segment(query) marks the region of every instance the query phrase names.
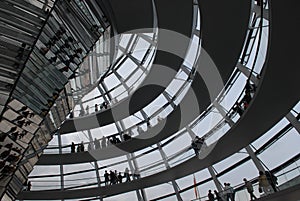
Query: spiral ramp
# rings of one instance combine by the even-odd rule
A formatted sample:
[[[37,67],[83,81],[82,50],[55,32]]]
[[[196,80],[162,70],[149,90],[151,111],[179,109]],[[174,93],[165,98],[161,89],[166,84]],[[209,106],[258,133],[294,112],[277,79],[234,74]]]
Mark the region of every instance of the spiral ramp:
[[[287,116],[299,100],[299,94],[292,90],[297,84],[298,69],[296,68],[297,62],[291,58],[296,58],[297,54],[294,50],[298,45],[297,30],[294,25],[297,21],[295,1],[290,1],[283,5],[274,1],[267,1],[268,9],[261,9],[265,2],[258,1],[248,2],[231,1],[227,2],[219,2],[220,6],[216,8],[216,2],[210,1],[198,1],[201,17],[201,29],[198,31],[194,29],[195,2],[179,0],[171,3],[164,1],[145,2],[137,1],[129,3],[125,1],[92,2],[89,6],[95,10],[102,8],[105,15],[111,20],[111,24],[114,34],[119,34],[138,29],[153,29],[155,24],[158,31],[156,51],[151,68],[143,81],[133,93],[119,102],[111,105],[109,109],[80,117],[67,118],[67,114],[72,110],[71,106],[59,123],[55,121],[55,126],[43,125],[51,121],[43,121],[47,114],[36,120],[37,127],[31,138],[45,134],[49,135],[58,132],[62,135],[68,135],[73,132],[84,131],[117,122],[143,109],[164,92],[176,74],[184,65],[184,56],[189,51],[192,36],[197,35],[201,40],[201,54],[196,60],[188,80],[191,84],[186,87],[187,92],[178,104],[173,106],[173,110],[165,119],[128,141],[101,149],[97,149],[78,153],[40,154],[51,138],[47,136],[41,144],[28,154],[30,145],[27,150],[27,156],[19,160],[14,173],[4,178],[7,182],[2,191],[4,200],[15,199],[30,171],[26,172],[18,170],[27,164],[48,165],[56,165],[90,163],[130,154],[155,144],[159,147],[160,142],[166,139],[183,129],[187,129],[196,118],[200,120],[211,107],[218,107],[217,101],[232,81],[233,74],[239,71],[247,76],[257,87],[249,106],[236,122],[232,121],[230,114],[224,115],[224,123],[230,125],[229,130],[217,140],[207,146],[205,150],[200,153],[200,158],[192,156],[187,160],[148,176],[140,177],[133,181],[112,186],[101,186],[66,190],[62,189],[26,191],[21,192],[16,199],[25,200],[53,200],[93,198],[101,200],[111,196],[132,191],[136,191],[139,200],[148,200],[143,189],[171,181],[173,186],[175,180],[212,166],[237,152],[247,146],[273,127],[278,121]],[[268,45],[266,51],[266,57],[259,75],[253,76],[252,70],[246,71],[241,63],[245,55],[240,56],[241,52],[246,45],[251,31],[251,22],[253,14],[268,21],[269,25]],[[220,74],[220,81],[223,85],[215,86],[207,81],[205,67],[210,66],[203,62],[208,54]],[[183,34],[185,39],[176,44],[170,35],[170,31]],[[179,191],[174,187],[176,198],[182,200]],[[23,176],[23,180],[17,181],[16,176],[20,171]],[[172,70],[165,73],[160,66],[166,66]],[[38,110],[27,105],[30,112],[34,113]],[[175,55],[165,51],[167,47],[176,53]],[[89,48],[96,42],[94,36],[94,41],[87,43]],[[54,104],[49,106],[50,111],[58,107]],[[214,132],[207,132],[205,137],[209,138]],[[4,106],[6,112],[13,106],[9,105]],[[129,12],[126,6],[131,4],[133,9]],[[136,18],[135,12],[146,17]],[[46,127],[41,134],[38,127]],[[61,85],[67,84],[68,76]],[[71,6],[56,4],[59,13],[59,6]],[[158,80],[158,85],[151,84]],[[164,79],[162,83],[157,77]],[[290,65],[285,65],[288,60]]]

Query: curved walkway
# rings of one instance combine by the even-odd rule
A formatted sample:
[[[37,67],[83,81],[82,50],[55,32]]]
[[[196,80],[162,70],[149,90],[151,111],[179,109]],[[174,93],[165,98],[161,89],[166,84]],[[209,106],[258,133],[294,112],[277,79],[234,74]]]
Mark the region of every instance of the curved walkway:
[[[159,30],[157,51],[152,68],[142,84],[132,96],[126,98],[112,108],[93,114],[83,117],[68,119],[61,125],[60,132],[62,134],[78,131],[81,131],[107,125],[125,118],[139,111],[150,103],[158,96],[162,93],[174,77],[182,64],[190,41],[182,38],[178,41],[177,35],[170,36],[170,32]],[[204,49],[213,60],[224,82],[226,82],[231,73],[234,66],[235,66],[242,48],[247,28],[250,10],[250,2],[231,0],[217,3],[221,5],[216,8],[214,1],[205,1],[201,2],[201,29]],[[169,30],[175,33],[181,33],[190,39],[192,32],[193,4],[192,0],[186,1],[176,0],[171,3],[164,1],[156,1],[158,23],[159,29]],[[126,20],[126,11],[116,10],[115,15],[123,14]],[[176,53],[176,55],[171,53],[172,52]],[[227,14],[234,13],[234,15]]]
[[[46,154],[42,155],[37,164],[42,165],[68,164],[72,164],[88,162],[116,157],[137,151],[160,141],[172,135],[192,121],[203,111],[208,107],[212,100],[214,100],[222,88],[218,88],[213,90],[208,90],[207,87],[212,88],[211,86],[207,86],[206,80],[204,81],[201,76],[207,74],[207,63],[203,63],[204,58],[202,58],[204,54],[202,49],[202,53],[200,56],[198,64],[198,68],[201,75],[197,73],[192,84],[184,98],[176,109],[163,121],[136,138],[131,138],[133,139],[115,146],[111,146],[104,149],[92,150],[94,151],[71,154]],[[226,65],[221,73],[230,72],[234,69],[237,59],[235,57],[231,61],[231,65]],[[235,33],[239,33],[239,37],[242,38],[244,30],[239,26],[235,31]],[[209,23],[212,17],[211,15],[207,15],[206,18],[202,19],[204,28],[206,24],[204,19],[208,19]],[[211,4],[203,6],[201,3],[201,8],[213,9],[213,5]],[[235,55],[239,55],[240,50],[236,48]],[[223,80],[227,81],[229,75],[228,73],[227,77],[223,76]],[[226,18],[229,19],[233,19],[235,15],[231,16],[231,15]],[[243,44],[242,39],[239,44],[240,48]],[[246,29],[246,23],[242,26]],[[190,105],[196,105],[191,109]],[[196,110],[196,106],[198,106],[198,110]],[[202,35],[205,39],[205,34]],[[213,91],[213,94],[208,94]],[[226,13],[219,13],[224,15]],[[85,119],[84,116],[81,120]],[[238,24],[238,22],[232,24]],[[236,41],[236,46],[238,46]],[[236,30],[239,29],[239,32]]]
[[[295,186],[294,186],[279,192],[271,194],[271,195],[257,199],[257,201],[274,201],[291,200],[299,200],[300,194],[300,186],[299,184]]]
[[[295,25],[298,21],[297,7],[294,0],[287,0],[284,5],[282,2],[274,1],[270,1],[271,19],[271,26],[270,41],[268,49],[268,59],[262,75],[262,81],[258,88],[254,98],[245,114],[216,144],[213,150],[203,159],[193,158],[181,164],[170,169],[157,174],[127,183],[119,184],[112,187],[111,186],[105,187],[64,191],[47,191],[23,192],[17,199],[63,199],[88,197],[101,195],[110,196],[138,189],[145,188],[163,183],[186,176],[209,166],[235,153],[259,137],[273,126],[277,122],[285,116],[300,99],[300,94],[295,92],[292,88],[298,84],[297,80],[300,73],[300,69],[297,66],[297,61],[291,58],[296,58],[298,53],[293,51],[299,44],[299,31]],[[227,142],[235,142],[229,146]],[[286,66],[286,61],[291,62]],[[285,54],[281,53],[284,48]]]
[[[206,88],[203,90],[198,90],[197,86],[205,86],[204,82],[199,74],[197,74],[192,85],[189,90],[180,104],[167,118],[148,130],[144,133],[132,138],[131,140],[123,142],[119,144],[110,146],[102,149],[98,149],[87,152],[83,152],[66,154],[43,154],[37,163],[39,165],[71,164],[89,162],[117,157],[128,153],[132,153],[156,143],[172,135],[192,121],[199,115],[199,111],[204,111],[208,107],[210,103],[209,94]],[[191,105],[196,105],[193,107],[188,107]],[[198,105],[198,111],[196,109]],[[194,92],[196,95],[195,97]]]

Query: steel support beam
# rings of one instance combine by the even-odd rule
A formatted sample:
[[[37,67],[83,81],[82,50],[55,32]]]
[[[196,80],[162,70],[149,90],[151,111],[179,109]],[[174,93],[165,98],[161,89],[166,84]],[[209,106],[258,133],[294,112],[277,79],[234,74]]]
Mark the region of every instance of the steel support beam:
[[[251,74],[251,71],[242,64],[240,62],[239,64],[238,62],[237,67],[241,73],[242,73],[247,77],[249,77],[250,75],[250,78],[251,81],[257,86],[259,81],[257,77],[252,74],[251,77],[250,74]]]
[[[247,147],[245,147],[246,150],[249,155],[254,163],[256,167],[259,171],[265,171],[265,169],[262,164],[261,162],[256,155],[253,150],[250,146],[249,144]]]
[[[209,166],[208,169],[209,172],[212,177],[216,187],[218,191],[218,192],[222,192],[223,190],[223,188],[220,182],[217,177],[214,169],[213,166]]]
[[[158,148],[160,153],[166,168],[166,169],[170,169],[170,166],[168,162],[167,157],[161,146],[161,145],[160,141],[158,144],[157,142],[157,146]],[[176,194],[177,200],[179,201],[183,201],[182,197],[180,195],[179,190],[180,190],[178,185],[175,180],[171,180],[172,185],[174,190]]]
[[[231,127],[235,124],[232,119],[228,117],[226,112],[222,105],[221,105],[217,102],[213,102],[213,104],[220,113],[221,115],[226,121],[229,125]]]
[[[284,117],[293,125],[293,126],[297,131],[300,135],[300,123],[294,115],[290,112]]]
[[[126,154],[126,155],[129,165],[130,171],[135,174],[139,175],[139,170],[138,165],[135,158],[134,153],[130,153]],[[139,201],[146,201],[147,199],[146,193],[145,193],[144,189],[140,189],[140,192],[137,188],[136,190],[136,194]],[[125,128],[123,121],[122,120],[117,123],[116,124],[117,129],[120,134]],[[122,137],[121,135],[120,137]]]

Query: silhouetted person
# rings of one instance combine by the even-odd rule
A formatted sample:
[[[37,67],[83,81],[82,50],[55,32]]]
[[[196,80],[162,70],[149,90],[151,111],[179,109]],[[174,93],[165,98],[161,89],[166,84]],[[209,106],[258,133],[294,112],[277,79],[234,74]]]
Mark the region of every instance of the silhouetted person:
[[[240,104],[241,103],[236,103],[234,107],[233,106],[233,111],[236,112],[237,112],[241,117],[244,111]]]
[[[105,170],[104,177],[105,181],[105,185],[109,185],[110,180],[109,176],[109,172],[108,174],[107,170]]]
[[[0,133],[0,142],[3,142],[6,137],[6,134],[4,133]]]
[[[12,132],[16,131],[17,129],[17,127],[12,127],[9,132],[9,133]]]
[[[229,201],[230,199],[230,191],[229,187],[227,183],[224,183],[224,196],[226,201]]]
[[[19,139],[23,138],[26,134],[27,136],[28,131],[23,130],[19,135]]]
[[[22,106],[20,110],[18,112],[27,110],[29,108],[26,106]]]
[[[100,148],[100,144],[99,139],[98,141],[95,137],[94,141],[94,145],[95,149],[99,149]]]
[[[91,143],[92,142],[88,143],[88,149],[87,147],[88,151],[92,150],[92,146]]]
[[[214,191],[215,197],[217,201],[223,201],[223,199],[221,198],[219,193],[215,190]]]
[[[208,200],[210,201],[214,201],[214,193],[213,195],[210,189],[208,192]]]
[[[18,121],[23,119],[23,116],[18,116],[12,121]]]
[[[271,186],[274,192],[277,192],[278,191],[276,186],[277,182],[277,177],[275,175],[268,171],[266,171],[265,174],[269,183]]]
[[[77,147],[76,151],[77,149],[77,152],[81,152],[81,144],[78,144]]]
[[[89,105],[87,105],[85,109],[86,109],[86,114],[89,114]]]
[[[263,171],[259,171],[259,175],[258,179],[259,185],[260,193],[263,192],[267,195],[271,194],[271,188],[272,188],[268,181],[267,177],[266,176]]]
[[[80,151],[83,152],[84,152],[84,145],[83,140],[80,145]]]
[[[115,177],[116,181],[115,183],[119,183],[119,180],[117,170],[116,171],[115,169],[114,174],[116,178]]]
[[[10,152],[10,150],[5,150],[7,151],[3,151],[0,155],[1,159],[5,159],[7,156],[8,158],[8,156]]]
[[[81,109],[79,115],[80,116],[84,116],[85,114],[84,109]]]
[[[256,90],[256,86],[254,84],[250,84],[250,83],[249,79],[246,83],[245,88],[245,92],[248,93],[249,92],[250,93],[254,93]]]
[[[242,101],[244,104],[245,106],[245,104],[249,105],[249,104],[252,99],[250,92],[246,92],[242,100]],[[245,110],[247,107],[244,107]]]
[[[194,151],[196,156],[200,155],[199,154],[199,150],[197,146],[197,145],[194,140],[192,140],[191,144],[191,148],[192,147]]]
[[[131,181],[130,174],[129,175],[129,170],[126,166],[124,173],[124,178],[125,176],[126,180],[125,182]]]
[[[20,127],[23,127],[24,123],[25,124],[25,120],[24,119],[22,120],[17,121],[17,125]],[[25,126],[26,126],[27,125],[25,125]]]
[[[19,153],[20,155],[22,150],[22,149],[17,147],[13,147],[12,150]]]
[[[29,115],[29,118],[33,117],[34,115],[35,114],[28,111],[23,111],[22,114],[26,119]]]
[[[255,195],[254,196],[254,191],[252,183],[246,180],[248,179],[244,178],[243,181],[245,182],[245,186],[250,196],[250,200],[253,201],[251,200],[257,199]]]
[[[115,140],[116,144],[121,143],[120,139],[117,137],[115,137]]]
[[[131,139],[131,136],[126,133],[123,135],[124,142],[125,141],[127,141]]]
[[[110,174],[110,185],[118,183],[117,182],[117,177],[113,171],[111,169],[109,176]]]
[[[123,176],[122,176],[120,172],[119,171],[118,178],[119,183],[122,183]]]
[[[6,159],[7,162],[14,163],[18,161],[19,160],[19,156],[18,156],[14,153],[13,155],[9,155]]]
[[[112,143],[110,144],[116,144],[117,143],[116,136],[111,136],[113,137],[108,140]]]
[[[230,186],[230,183],[227,183],[228,186],[230,199],[233,201],[235,201],[235,189],[234,191],[233,187]]]
[[[204,138],[199,138],[197,135],[193,141],[192,139],[192,144],[191,144],[193,149],[194,149],[196,156],[200,155],[199,154],[200,149],[201,151],[202,146],[204,143]]]
[[[102,106],[105,110],[106,109],[108,108],[108,103],[107,102],[103,102],[101,106],[100,107]],[[102,108],[101,107],[101,109],[102,109]]]
[[[27,191],[30,191],[32,186],[31,182],[29,181],[28,180],[27,187]]]
[[[103,147],[104,149],[107,145],[107,140],[105,136],[103,136],[101,142],[102,149]]]
[[[74,142],[72,142],[71,147],[71,153],[75,153],[75,146]]]
[[[148,117],[146,121],[147,127],[150,128],[151,126],[150,122],[150,118]]]
[[[17,132],[15,132],[10,135],[10,136],[13,141],[16,141],[18,138],[19,133]]]
[[[7,144],[3,147],[5,147],[10,150],[11,148],[12,150],[13,143],[8,143],[10,144]]]

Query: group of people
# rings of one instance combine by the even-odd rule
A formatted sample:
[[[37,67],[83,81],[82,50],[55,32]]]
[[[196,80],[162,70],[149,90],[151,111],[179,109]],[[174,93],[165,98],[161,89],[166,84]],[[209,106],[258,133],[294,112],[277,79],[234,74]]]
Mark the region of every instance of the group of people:
[[[11,121],[17,126],[11,127],[11,129],[6,133],[2,133],[0,136],[0,142],[3,142],[5,138],[5,137],[9,136],[13,141],[16,141],[21,139],[29,132],[22,128],[29,126],[32,122],[28,119],[34,117],[35,114],[29,110],[27,106],[23,106],[22,108],[16,111],[19,115],[13,120]]]
[[[81,143],[77,145],[77,149],[75,144],[76,143],[72,142],[71,147],[71,153],[75,153],[75,149],[77,152],[84,152],[85,150],[84,144],[83,141]]]
[[[49,39],[40,49],[40,53],[46,57],[49,61],[51,63],[56,63],[58,58],[59,59],[60,59],[64,65],[58,70],[62,73],[72,71],[72,74],[68,73],[69,79],[75,78],[75,76],[76,72],[69,66],[73,63],[77,66],[80,62],[81,56],[82,58],[83,49],[78,46],[77,42],[74,38],[69,35],[64,27],[59,27],[59,28]]]
[[[208,195],[207,196],[209,201],[214,201],[215,200],[219,201],[223,201],[223,200],[220,195],[215,189],[214,191],[214,195],[210,189],[208,192]]]
[[[13,120],[13,123],[19,127],[24,127],[22,126],[26,127],[31,124],[31,121],[29,120],[25,117],[20,115],[21,116],[17,116],[16,119]]]
[[[258,182],[259,188],[258,186],[259,192],[260,193],[264,193],[264,195],[268,195],[274,192],[276,192],[278,191],[277,184],[278,184],[277,180],[278,180],[276,176],[270,172],[268,171],[259,171]],[[254,195],[254,191],[252,183],[245,178],[243,180],[245,184],[245,187],[250,196],[250,200],[254,200],[258,198]]]
[[[224,183],[224,190],[221,196],[221,193],[220,193],[215,190],[214,189],[214,193],[213,194],[211,190],[208,191],[208,200],[211,201],[217,200],[218,201],[232,201],[236,200],[234,199],[235,197],[235,193],[234,188],[229,184],[231,183]]]
[[[278,185],[277,178],[275,175],[268,171],[262,172],[264,171],[259,171],[259,175],[258,179],[259,185],[259,190],[261,194],[262,192],[267,195],[272,193],[273,192],[277,192],[277,185],[276,187],[277,183]]]
[[[262,172],[264,171],[259,171],[258,181],[258,185],[259,193],[263,193],[264,195],[268,195],[274,192],[278,192],[277,183],[277,177],[270,172],[268,171]],[[234,201],[235,199],[235,192],[234,188],[229,184],[231,183],[224,183],[224,190],[220,193],[215,190],[213,194],[211,190],[208,191],[208,201],[215,201],[213,200],[222,201]],[[244,186],[249,194],[250,198],[251,201],[257,199],[257,198],[254,193],[254,191],[253,184],[245,178],[243,180],[244,182]]]
[[[103,109],[108,109],[108,107],[109,103],[105,101],[103,103],[99,105],[100,111]],[[95,112],[99,111],[98,106],[98,104],[95,104]]]
[[[19,138],[19,140],[23,138],[23,137],[27,135],[28,131],[25,130],[19,131],[17,127],[12,127],[8,133],[8,137],[9,135],[10,137],[13,141],[17,141]],[[1,141],[5,140],[4,139],[3,137],[3,140],[1,138],[0,141]],[[3,136],[6,137],[5,133]]]
[[[126,133],[122,135],[123,139],[121,139],[117,136],[115,135],[106,137],[104,136],[102,137],[101,142],[102,148],[104,148],[112,144],[113,145],[115,145],[124,142],[122,141],[127,141],[131,139],[131,136],[127,133]]]
[[[0,168],[1,176],[9,175],[15,170],[17,162],[20,160],[20,155],[22,151],[22,149],[12,145],[14,144],[12,143],[8,143],[4,145],[0,145],[0,150],[3,150],[0,155]]]
[[[22,140],[29,132],[24,129],[24,127],[31,125],[32,121],[29,119],[35,116],[35,115],[27,106],[23,106],[20,108],[11,108],[12,112],[14,113],[16,117],[12,120],[11,121],[15,126],[11,127],[7,132],[1,132],[0,135],[0,174],[0,179],[7,176],[7,175],[11,175],[16,169],[17,163],[20,161],[23,150],[19,143],[14,143],[19,141],[17,140]]]
[[[125,178],[125,182],[131,181],[130,174],[129,175],[129,170],[130,169],[126,168],[123,175],[122,175],[120,171],[119,174],[116,170],[114,171],[110,170],[109,173],[106,169],[104,175],[104,181],[106,186],[109,185],[117,184],[119,183],[123,183],[123,178]]]
[[[192,140],[191,145],[191,146],[195,152],[196,156],[199,156],[199,153],[202,147],[205,142],[205,141],[204,137],[201,137],[201,138],[197,136]]]
[[[103,136],[101,140],[95,138],[93,142],[89,142],[87,146],[87,150],[89,151],[95,149],[105,148],[110,145],[113,144],[113,145],[118,144],[122,142],[119,137],[114,135],[115,136],[111,136],[107,137]],[[83,152],[86,150],[85,147],[84,143],[82,141],[81,143],[76,145],[73,141],[70,146],[71,148],[71,153],[79,152]],[[131,138],[131,137],[128,133],[124,133],[126,134],[123,134],[123,140],[126,141],[130,140]],[[76,147],[77,145],[77,149]]]
[[[246,83],[245,88],[245,92],[244,96],[240,102],[237,102],[233,108],[233,112],[236,112],[241,116],[243,113],[248,107],[256,90],[256,86],[253,84],[251,84],[249,80]]]
[[[95,112],[98,112],[100,109],[100,111],[104,109],[108,109],[109,103],[105,101],[103,103],[99,104],[95,104],[94,108]],[[88,104],[85,109],[83,107],[79,112],[79,116],[82,116],[90,114],[90,108]],[[71,116],[70,114],[70,118],[73,118],[74,116],[73,112]]]

